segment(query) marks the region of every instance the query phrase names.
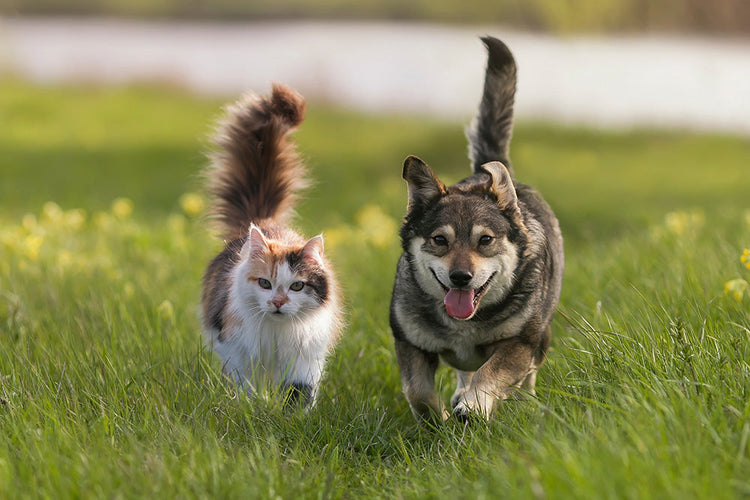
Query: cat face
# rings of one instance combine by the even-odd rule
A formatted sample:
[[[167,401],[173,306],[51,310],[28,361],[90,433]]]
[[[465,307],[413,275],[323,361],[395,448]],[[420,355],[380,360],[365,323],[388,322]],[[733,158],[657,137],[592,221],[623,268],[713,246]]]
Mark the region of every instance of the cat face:
[[[283,245],[267,240],[257,227],[252,225],[246,246],[244,269],[243,298],[248,306],[264,316],[276,320],[282,320],[301,316],[322,306],[326,301],[328,293],[328,279],[322,255],[323,238],[319,236],[310,239],[302,247]]]

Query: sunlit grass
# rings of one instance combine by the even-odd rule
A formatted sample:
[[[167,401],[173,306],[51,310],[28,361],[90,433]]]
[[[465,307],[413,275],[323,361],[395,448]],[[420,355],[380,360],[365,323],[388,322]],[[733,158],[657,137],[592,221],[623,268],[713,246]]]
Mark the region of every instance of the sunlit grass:
[[[420,154],[445,180],[456,180],[468,170],[461,124],[439,124],[415,117],[368,117],[312,104],[298,137],[316,181],[300,208],[299,226],[309,235],[322,232],[346,294],[348,329],[329,362],[318,406],[308,413],[287,413],[274,402],[246,399],[220,377],[218,361],[204,349],[197,319],[201,273],[221,244],[208,233],[203,218],[205,203],[197,177],[211,122],[222,103],[162,90],[36,88],[9,82],[0,86],[0,116],[12,118],[13,127],[0,130],[2,197],[0,212],[0,497],[367,497],[735,498],[750,494],[750,311],[748,252],[750,245],[748,140],[737,138],[643,132],[605,133],[520,124],[514,137],[515,167],[519,178],[539,186],[559,214],[566,238],[566,275],[549,358],[539,374],[537,399],[503,404],[490,423],[465,427],[455,422],[431,431],[416,427],[402,394],[387,319],[393,275],[400,250],[396,232],[406,203],[399,165],[407,154]],[[449,371],[441,367],[437,383],[447,401],[455,384]]]

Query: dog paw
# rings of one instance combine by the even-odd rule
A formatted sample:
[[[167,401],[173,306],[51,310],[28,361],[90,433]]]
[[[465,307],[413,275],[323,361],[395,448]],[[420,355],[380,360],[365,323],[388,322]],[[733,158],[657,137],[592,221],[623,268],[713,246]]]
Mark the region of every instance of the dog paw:
[[[466,393],[457,397],[457,400],[453,408],[453,416],[463,422],[476,419],[484,420],[488,420],[493,408],[492,400],[488,398],[480,398],[480,401],[475,397],[471,397],[472,393]]]
[[[450,402],[451,408],[455,410],[458,404],[462,401],[464,393],[465,393],[465,389],[457,389],[455,393],[452,396]]]
[[[450,416],[444,408],[436,409],[426,405],[424,406],[412,406],[412,413],[420,423],[432,426],[442,424]]]
[[[462,402],[456,402],[453,408],[453,417],[459,421],[465,423],[471,420],[471,412],[467,406]]]
[[[475,422],[488,422],[489,417],[485,412],[478,408],[474,408],[467,405],[463,402],[457,404],[453,411],[453,418],[464,424]]]

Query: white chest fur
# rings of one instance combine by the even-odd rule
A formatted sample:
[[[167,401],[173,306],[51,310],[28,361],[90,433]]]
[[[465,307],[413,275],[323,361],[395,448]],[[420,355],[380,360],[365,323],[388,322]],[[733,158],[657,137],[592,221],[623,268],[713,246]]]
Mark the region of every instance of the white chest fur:
[[[232,301],[227,313],[234,320],[226,326],[220,342],[213,334],[213,348],[221,358],[225,372],[241,385],[248,383],[254,386],[271,383],[275,385],[298,383],[314,386],[319,382],[332,338],[335,319],[330,307],[322,307],[298,317],[286,315],[274,316],[253,311]]]
[[[428,326],[424,324],[414,312],[408,310],[400,304],[395,304],[395,313],[399,322],[402,326],[405,335],[412,344],[430,352],[440,353],[447,362],[457,368],[467,370],[472,370],[484,363],[485,359],[480,357],[477,346],[515,336],[529,319],[528,310],[522,313],[512,317],[502,323],[489,327],[485,325],[475,325],[469,322],[453,319],[445,315],[448,326],[438,335]],[[434,314],[445,314],[437,310]]]

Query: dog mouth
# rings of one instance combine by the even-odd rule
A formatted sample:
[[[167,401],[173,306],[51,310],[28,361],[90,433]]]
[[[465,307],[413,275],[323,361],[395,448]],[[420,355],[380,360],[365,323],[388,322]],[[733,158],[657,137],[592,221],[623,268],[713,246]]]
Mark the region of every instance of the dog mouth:
[[[487,290],[496,273],[493,273],[480,287],[473,289],[468,289],[450,288],[444,285],[437,276],[434,270],[430,269],[433,275],[445,293],[444,302],[447,312],[451,317],[464,320],[470,318],[475,313],[481,299]]]

